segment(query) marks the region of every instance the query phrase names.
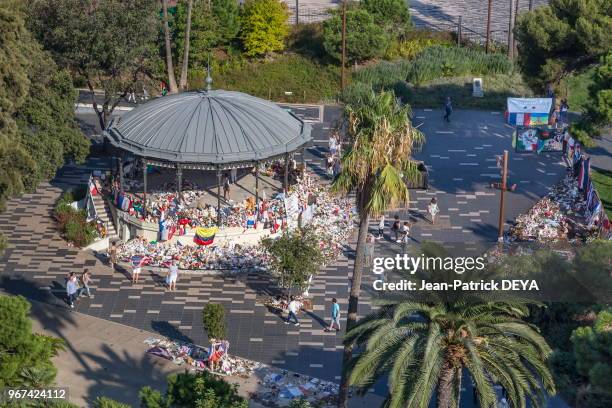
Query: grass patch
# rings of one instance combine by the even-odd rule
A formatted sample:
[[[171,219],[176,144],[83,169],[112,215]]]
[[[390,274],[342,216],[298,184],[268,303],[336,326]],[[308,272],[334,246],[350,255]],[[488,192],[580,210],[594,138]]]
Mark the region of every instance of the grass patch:
[[[395,88],[396,94],[415,108],[441,108],[447,96],[452,97],[454,109],[460,109],[471,108],[480,109],[505,110],[507,98],[511,96],[524,97],[532,96],[532,92],[527,85],[523,82],[520,73],[509,74],[489,75],[483,78],[484,97],[472,97],[472,83],[473,77],[440,78],[418,86],[411,86],[406,84],[404,90],[398,84]]]
[[[371,89],[377,92],[384,90],[393,90],[399,98],[417,108],[441,108],[447,96],[452,97],[455,108],[470,108],[504,110],[507,96],[531,96],[532,92],[505,56],[500,54],[487,54],[479,50],[436,45],[423,49],[414,59],[400,59],[392,62],[384,61],[357,71],[352,77],[353,82],[340,98],[346,103],[354,103]],[[472,96],[472,81],[474,76],[483,78],[484,97],[478,98]]]
[[[563,80],[561,87],[568,99],[568,102],[572,111],[583,112],[589,100],[589,94],[588,89],[594,82],[593,76],[597,67],[592,67],[580,73],[571,75]]]
[[[302,103],[316,103],[334,99],[340,87],[340,68],[330,65],[320,64],[307,57],[299,55],[279,55],[272,60],[251,62],[241,65],[226,68],[213,74],[213,87],[217,89],[233,90],[247,93],[262,98],[276,101]],[[202,82],[200,89],[204,87],[203,80],[206,74],[202,72],[202,78],[193,78],[192,86],[198,89],[198,82]],[[285,93],[292,92],[291,96]]]
[[[595,186],[599,196],[600,200],[601,200],[607,215],[609,219],[612,219],[612,170],[599,169],[591,168],[591,174],[592,180]]]

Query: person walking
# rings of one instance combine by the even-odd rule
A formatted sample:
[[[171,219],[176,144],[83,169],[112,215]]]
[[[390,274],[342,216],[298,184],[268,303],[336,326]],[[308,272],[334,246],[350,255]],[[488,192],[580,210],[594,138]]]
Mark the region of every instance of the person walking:
[[[374,256],[374,252],[376,239],[374,235],[369,233],[367,236],[366,240],[365,253],[365,264],[368,266],[372,265]]]
[[[177,259],[173,259],[170,266],[169,267],[167,277],[166,279],[169,291],[174,291],[176,288],[176,284],[178,277],[178,264],[176,260]]]
[[[230,180],[227,174],[224,174],[222,183],[223,185],[223,197],[226,202],[227,200],[227,198],[230,194]]]
[[[114,271],[116,263],[117,263],[117,248],[115,243],[113,242],[108,250],[109,264],[112,270]]]
[[[67,302],[70,308],[74,308],[74,303],[77,297],[78,287],[78,285],[76,277],[72,272],[66,284],[67,300]]]
[[[402,226],[401,235],[402,253],[406,253],[407,245],[409,241],[410,237],[410,226],[408,221],[405,221]]]
[[[137,103],[136,100],[135,92],[133,88],[129,88],[131,89],[128,92],[128,102],[131,102],[135,104]]]
[[[433,197],[430,202],[428,206],[428,212],[430,215],[432,224],[435,224],[435,220],[436,216],[439,212],[437,201],[435,197]]]
[[[569,106],[567,99],[562,99],[560,106],[560,119],[563,125],[564,125],[568,124],[568,120]]]
[[[333,330],[335,325],[335,328],[336,332],[340,331],[340,308],[336,298],[332,298],[331,315],[331,322],[329,327],[324,330],[328,332],[329,332]]]
[[[392,225],[391,229],[394,235],[395,240],[397,243],[401,242],[400,238],[400,231],[401,225],[399,217],[399,215],[395,215],[394,217],[394,221]]]
[[[92,281],[91,273],[87,270],[85,270],[81,276],[81,282],[82,286],[80,294],[81,296],[83,292],[86,293],[87,297],[91,299],[91,294],[89,285]]]
[[[139,265],[134,266],[132,270],[132,283],[138,283],[139,278],[141,271],[141,264],[137,264]]]
[[[294,324],[295,326],[299,326],[300,324],[297,315],[298,312],[301,307],[300,302],[297,301],[294,296],[291,296],[290,301],[288,305],[288,315],[285,324],[289,324],[293,318],[295,322]]]
[[[382,214],[379,221],[378,228],[378,235],[376,239],[382,239],[384,236],[385,219],[385,215],[383,214]]]
[[[452,107],[451,97],[447,97],[445,102],[444,107],[445,112],[444,119],[445,120],[449,123],[450,123],[450,117],[452,113],[453,108]]]

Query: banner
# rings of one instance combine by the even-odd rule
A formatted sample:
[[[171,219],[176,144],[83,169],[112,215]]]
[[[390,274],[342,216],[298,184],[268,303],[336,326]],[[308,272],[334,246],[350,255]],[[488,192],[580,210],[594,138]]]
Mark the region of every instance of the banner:
[[[211,245],[214,241],[215,236],[218,231],[218,227],[214,227],[208,228],[199,227],[195,229],[194,243],[201,245]]]
[[[552,106],[552,98],[508,98],[507,100],[508,124],[519,126],[529,126],[546,125],[549,121],[549,116]]]
[[[294,193],[294,194],[290,195],[286,195],[284,201],[287,220],[287,226],[289,230],[294,229],[298,227],[298,218],[300,213],[299,206],[299,200],[298,195]]]
[[[513,139],[512,144],[517,152],[535,152],[539,153],[544,152],[562,152],[562,143],[559,138],[554,133],[539,128],[517,127]]]

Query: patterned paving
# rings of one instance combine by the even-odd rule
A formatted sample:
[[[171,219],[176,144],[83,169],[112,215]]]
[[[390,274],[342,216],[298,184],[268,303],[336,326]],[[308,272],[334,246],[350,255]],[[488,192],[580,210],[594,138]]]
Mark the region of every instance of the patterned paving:
[[[6,212],[0,215],[0,228],[9,238],[10,246],[0,260],[0,287],[10,293],[17,293],[63,307],[63,278],[69,271],[82,272],[86,267],[94,274],[93,299],[83,299],[76,307],[78,311],[135,327],[154,331],[171,337],[205,343],[206,339],[201,320],[201,309],[208,302],[220,302],[226,307],[232,353],[326,379],[338,378],[341,359],[341,336],[323,331],[330,298],[336,297],[345,312],[352,267],[350,252],[318,274],[312,288],[314,311],[301,316],[301,326],[284,325],[281,318],[255,302],[257,297],[274,290],[274,286],[265,275],[225,276],[182,275],[175,292],[165,292],[158,275],[144,274],[142,283],[133,286],[120,270],[114,273],[93,255],[68,247],[59,239],[50,212],[63,188],[83,182],[92,169],[106,167],[107,159],[91,159],[85,167],[66,166],[52,183],[44,184],[35,192],[10,201]],[[488,189],[486,185],[496,171],[493,156],[509,146],[511,129],[505,126],[501,117],[491,112],[456,112],[450,125],[442,122],[438,111],[415,111],[415,122],[421,123],[429,141],[419,156],[431,166],[431,191],[413,191],[410,208],[396,210],[404,219],[411,218],[414,222],[414,238],[418,241],[431,239],[459,244],[492,242],[496,236],[497,192]],[[525,209],[557,179],[563,170],[556,156],[511,155],[511,178],[520,181],[521,187],[508,198],[508,219]],[[305,160],[314,171],[322,172],[327,133],[337,111],[331,108],[323,114],[324,123],[314,123],[314,143]],[[439,199],[441,210],[440,222],[433,226],[422,218],[427,203],[434,194]],[[371,284],[375,275],[365,273],[360,315],[370,311]],[[377,245],[379,253],[397,251],[397,244],[385,241]],[[317,108],[306,108],[300,115],[308,115],[314,121],[321,117]]]
[[[431,27],[454,31],[460,17],[464,28],[464,35],[475,40],[485,35],[486,31],[487,8],[488,2],[484,0],[407,0],[412,18],[413,23],[418,27]],[[509,23],[510,7],[510,0],[493,0],[491,24],[492,38],[497,41],[506,43]],[[340,0],[299,0],[300,22],[312,22],[326,19],[329,15],[325,10],[337,7],[341,4]],[[518,5],[519,13],[527,11],[531,2],[534,8],[543,5],[548,4],[549,0],[514,0]],[[295,1],[286,1],[292,14],[295,14]],[[294,23],[294,16],[289,21]]]

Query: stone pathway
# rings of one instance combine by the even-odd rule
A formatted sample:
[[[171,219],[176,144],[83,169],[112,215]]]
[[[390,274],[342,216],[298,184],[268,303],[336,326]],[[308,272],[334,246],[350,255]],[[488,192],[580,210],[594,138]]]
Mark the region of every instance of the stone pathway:
[[[301,326],[285,325],[279,317],[254,301],[256,297],[275,288],[267,276],[255,274],[229,277],[189,275],[180,277],[176,292],[166,292],[158,275],[144,274],[141,284],[132,285],[121,271],[113,272],[93,254],[70,248],[58,237],[51,215],[52,207],[64,188],[84,182],[92,169],[107,166],[106,159],[91,159],[86,167],[66,166],[52,183],[43,184],[36,192],[9,201],[6,212],[0,214],[0,229],[9,237],[9,247],[0,260],[0,285],[7,293],[18,294],[63,308],[64,276],[71,271],[80,273],[87,268],[94,274],[93,298],[81,300],[75,311],[174,338],[205,344],[206,339],[201,320],[201,309],[209,301],[225,305],[232,354],[329,380],[339,379],[342,342],[341,335],[323,332],[331,296],[338,298],[342,312],[346,311],[352,264],[350,247],[338,261],[324,269],[315,279],[311,292],[314,298],[315,311],[301,316]],[[415,224],[413,234],[416,241],[431,240],[472,245],[489,244],[495,239],[497,228],[497,192],[486,187],[496,171],[493,155],[510,148],[511,129],[505,125],[499,113],[466,111],[455,111],[451,125],[442,123],[440,111],[415,111],[415,123],[421,123],[429,141],[418,157],[430,164],[432,188],[429,192],[413,191],[410,210],[399,209],[388,214],[400,213],[403,220],[413,216]],[[511,153],[510,177],[520,183],[520,189],[508,195],[508,220],[529,207],[564,171],[555,155],[522,155]],[[337,108],[325,108],[323,123],[314,123],[314,145],[309,149],[306,161],[312,170],[319,174],[323,173],[323,157],[327,144],[327,133],[338,112]],[[439,199],[442,217],[439,224],[432,226],[422,218],[425,206],[433,194]],[[365,273],[360,309],[361,316],[369,312],[374,274]],[[385,242],[379,245],[378,252],[395,252],[398,248],[395,243]],[[297,113],[319,118],[319,110],[313,108]]]
[[[146,385],[155,389],[164,390],[166,386],[166,375],[183,372],[185,367],[175,365],[171,361],[146,354],[147,346],[143,343],[146,338],[159,336],[158,334],[130,327],[103,319],[53,306],[47,303],[33,302],[31,314],[34,332],[58,337],[64,340],[66,346],[53,361],[58,371],[56,381],[57,387],[68,387],[69,401],[80,407],[90,407],[97,396],[105,396],[135,407],[139,406],[138,391]],[[228,376],[227,381],[239,385],[238,393],[246,398],[252,393],[259,390],[258,377],[255,375],[247,379]],[[350,402],[351,408],[380,406],[382,398],[371,393],[362,398],[352,398]],[[250,401],[249,408],[263,408],[260,404]]]

